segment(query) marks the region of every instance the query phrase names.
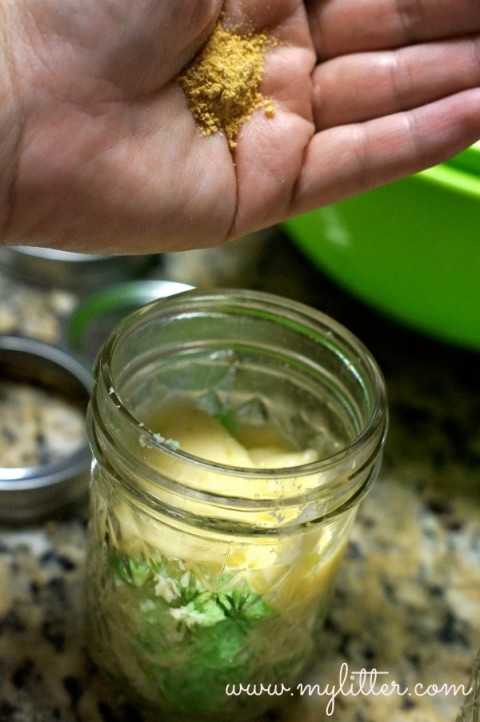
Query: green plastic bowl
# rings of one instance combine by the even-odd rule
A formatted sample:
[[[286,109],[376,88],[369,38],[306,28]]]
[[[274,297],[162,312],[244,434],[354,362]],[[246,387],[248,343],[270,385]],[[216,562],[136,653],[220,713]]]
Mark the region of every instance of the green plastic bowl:
[[[417,330],[442,340],[480,351],[480,143],[450,161],[404,179],[288,221],[283,227],[308,258],[346,289],[377,309]]]

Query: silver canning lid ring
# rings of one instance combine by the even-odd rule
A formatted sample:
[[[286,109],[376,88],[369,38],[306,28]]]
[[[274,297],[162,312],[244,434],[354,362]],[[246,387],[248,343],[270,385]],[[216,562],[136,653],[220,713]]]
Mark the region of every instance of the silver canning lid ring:
[[[61,288],[79,293],[90,292],[104,285],[136,277],[157,259],[159,255],[99,255],[78,253],[47,248],[24,246],[13,246],[0,249],[0,270],[20,282],[48,288]]]
[[[87,360],[93,360],[102,344],[118,321],[132,311],[159,299],[164,298],[193,289],[189,284],[167,280],[153,280],[129,281],[112,285],[86,298],[73,313],[67,326],[66,332],[68,344],[82,355]]]
[[[86,495],[92,454],[86,440],[84,445],[76,452],[55,462],[31,467],[0,467],[0,521],[15,524],[43,519],[76,502]],[[63,349],[41,341],[25,337],[0,335],[0,372],[2,380],[22,381],[43,386],[86,409],[93,382],[91,374],[81,361]]]

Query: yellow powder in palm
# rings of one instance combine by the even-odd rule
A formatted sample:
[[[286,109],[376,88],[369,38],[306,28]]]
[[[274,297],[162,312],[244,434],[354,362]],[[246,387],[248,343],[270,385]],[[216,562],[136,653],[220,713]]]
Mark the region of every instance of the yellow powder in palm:
[[[264,33],[241,35],[228,31],[218,22],[208,40],[186,69],[177,77],[177,81],[184,91],[191,111],[202,133],[207,136],[222,131],[227,138],[230,148],[236,148],[236,138],[242,126],[251,116],[256,109],[263,108],[267,117],[273,117],[275,113],[272,101],[262,96],[260,86],[264,72],[264,58],[268,46],[272,44],[272,40]]]

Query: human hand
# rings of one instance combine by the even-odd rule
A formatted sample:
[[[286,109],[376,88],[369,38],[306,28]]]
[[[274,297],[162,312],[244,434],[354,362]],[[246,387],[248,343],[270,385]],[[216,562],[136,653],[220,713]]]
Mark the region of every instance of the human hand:
[[[0,242],[51,246],[96,253],[146,253],[212,246],[443,161],[480,137],[480,5],[478,0],[304,0],[153,0],[0,0],[0,19],[4,19],[3,95],[9,99],[0,115],[0,159],[3,151],[3,190],[0,194]],[[279,42],[267,52],[262,93],[274,101],[275,117],[267,118],[260,110],[243,126],[233,155],[223,134],[201,136],[180,87],[174,81],[223,12],[223,24],[237,32],[265,30]],[[2,83],[2,61],[0,57],[0,94]]]

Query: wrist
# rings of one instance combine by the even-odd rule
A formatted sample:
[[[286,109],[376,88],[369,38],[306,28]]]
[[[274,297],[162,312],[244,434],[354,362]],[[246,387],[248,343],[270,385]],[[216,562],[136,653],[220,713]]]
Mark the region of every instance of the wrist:
[[[20,93],[18,88],[14,48],[13,46],[17,32],[16,9],[17,0],[0,0],[0,246],[7,244],[9,222],[13,209],[15,180],[17,171],[20,143],[22,132],[22,119]]]

